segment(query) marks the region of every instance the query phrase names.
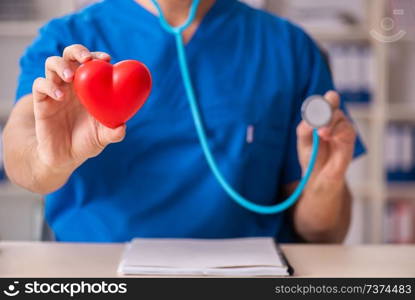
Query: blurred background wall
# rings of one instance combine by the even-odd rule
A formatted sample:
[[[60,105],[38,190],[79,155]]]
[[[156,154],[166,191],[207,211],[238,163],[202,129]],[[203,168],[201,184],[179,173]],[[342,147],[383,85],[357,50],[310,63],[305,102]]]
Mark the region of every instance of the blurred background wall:
[[[415,39],[415,0],[352,0],[344,1],[322,0],[245,0],[248,4],[287,18],[300,25],[313,37],[328,54],[336,85],[353,116],[368,150],[368,154],[354,162],[348,174],[355,200],[353,208],[353,220],[346,242],[350,244],[369,243],[415,243]],[[86,0],[0,0],[0,127],[4,126],[13,105],[20,56],[36,35],[38,30],[48,19],[69,13],[93,2]],[[43,205],[41,197],[18,188],[9,183],[0,164],[0,239],[17,240],[41,240],[43,217]]]

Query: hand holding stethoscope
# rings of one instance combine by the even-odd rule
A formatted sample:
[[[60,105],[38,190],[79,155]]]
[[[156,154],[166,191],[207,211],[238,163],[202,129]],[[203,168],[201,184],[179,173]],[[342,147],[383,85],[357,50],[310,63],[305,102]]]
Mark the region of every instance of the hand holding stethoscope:
[[[299,160],[303,170],[307,167],[312,149],[312,142],[313,128],[309,125],[319,121],[323,123],[328,115],[326,110],[331,109],[332,113],[331,120],[322,126],[314,126],[318,128],[317,131],[320,138],[319,149],[319,153],[314,168],[313,173],[308,184],[309,186],[313,184],[318,185],[320,181],[327,181],[343,179],[348,166],[353,157],[356,135],[356,131],[353,124],[340,108],[340,98],[337,92],[333,91],[329,91],[323,96],[327,104],[330,104],[330,108],[324,107],[324,104],[315,102],[316,108],[308,107],[309,117],[303,108],[302,115],[304,120],[297,126],[297,144]],[[306,101],[303,107],[304,108],[308,105]]]

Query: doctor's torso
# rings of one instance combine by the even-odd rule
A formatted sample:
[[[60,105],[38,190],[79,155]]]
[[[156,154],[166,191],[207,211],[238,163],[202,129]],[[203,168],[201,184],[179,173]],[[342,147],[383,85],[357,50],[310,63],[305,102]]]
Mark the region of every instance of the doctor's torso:
[[[92,51],[104,51],[111,55],[113,63],[126,59],[136,59],[149,66],[153,79],[153,90],[146,104],[127,124],[127,135],[123,142],[109,146],[97,157],[90,159],[75,171],[63,188],[46,197],[46,216],[58,240],[75,241],[123,241],[136,237],[191,237],[210,238],[250,236],[277,236],[282,240],[289,240],[290,227],[284,214],[268,216],[254,214],[241,208],[231,201],[216,181],[206,163],[197,138],[179,69],[174,38],[161,28],[156,17],[131,0],[107,0],[78,13],[53,21],[44,27],[40,36],[28,50],[22,60],[22,72],[30,68],[29,75],[21,75],[18,94],[27,92],[31,76],[42,76],[44,60],[49,56],[60,55],[63,48],[71,44],[83,44]],[[331,87],[329,76],[313,88],[309,80],[313,59],[320,59],[313,44],[301,31],[283,20],[252,9],[233,0],[217,0],[186,47],[191,75],[212,151],[224,176],[241,194],[257,203],[269,205],[277,202],[282,185],[298,179],[299,171],[295,147],[295,126],[299,119],[299,105],[308,92],[323,92]]]

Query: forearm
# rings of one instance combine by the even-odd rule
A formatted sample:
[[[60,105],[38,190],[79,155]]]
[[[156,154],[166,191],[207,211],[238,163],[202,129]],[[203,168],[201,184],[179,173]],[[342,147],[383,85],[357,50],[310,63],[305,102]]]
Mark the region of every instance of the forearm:
[[[57,170],[43,164],[39,158],[37,148],[37,141],[35,131],[35,124],[31,102],[31,96],[27,96],[19,101],[13,110],[3,132],[4,158],[4,164],[7,175],[12,182],[24,188],[36,193],[45,194],[52,192],[62,186],[73,171],[70,167],[61,170]]]
[[[351,207],[352,197],[345,180],[333,180],[327,179],[319,181],[318,185],[311,182],[304,191],[303,195],[297,204],[294,209],[294,226],[299,235],[305,240],[309,242],[341,242],[345,238],[350,223],[351,213]]]

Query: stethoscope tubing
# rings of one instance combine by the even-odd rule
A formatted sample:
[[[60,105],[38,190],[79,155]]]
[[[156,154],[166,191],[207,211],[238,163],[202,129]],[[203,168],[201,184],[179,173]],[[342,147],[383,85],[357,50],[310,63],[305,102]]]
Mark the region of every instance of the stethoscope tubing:
[[[263,205],[257,204],[247,199],[241,195],[230,185],[221,172],[211,151],[201,116],[199,106],[195,94],[191,79],[186,56],[185,47],[182,36],[182,32],[191,24],[196,14],[200,0],[194,0],[190,9],[189,17],[183,25],[176,27],[171,26],[166,20],[160,7],[156,0],[151,0],[158,11],[161,25],[167,31],[173,34],[175,38],[180,70],[182,77],[185,90],[199,141],[203,152],[210,169],[220,185],[229,196],[232,199],[241,206],[252,212],[260,214],[274,214],[282,212],[286,210],[296,203],[302,194],[311,176],[317,159],[319,146],[319,138],[317,129],[313,129],[312,138],[313,136],[312,150],[309,162],[305,172],[294,192],[287,198],[283,201],[274,205]]]

